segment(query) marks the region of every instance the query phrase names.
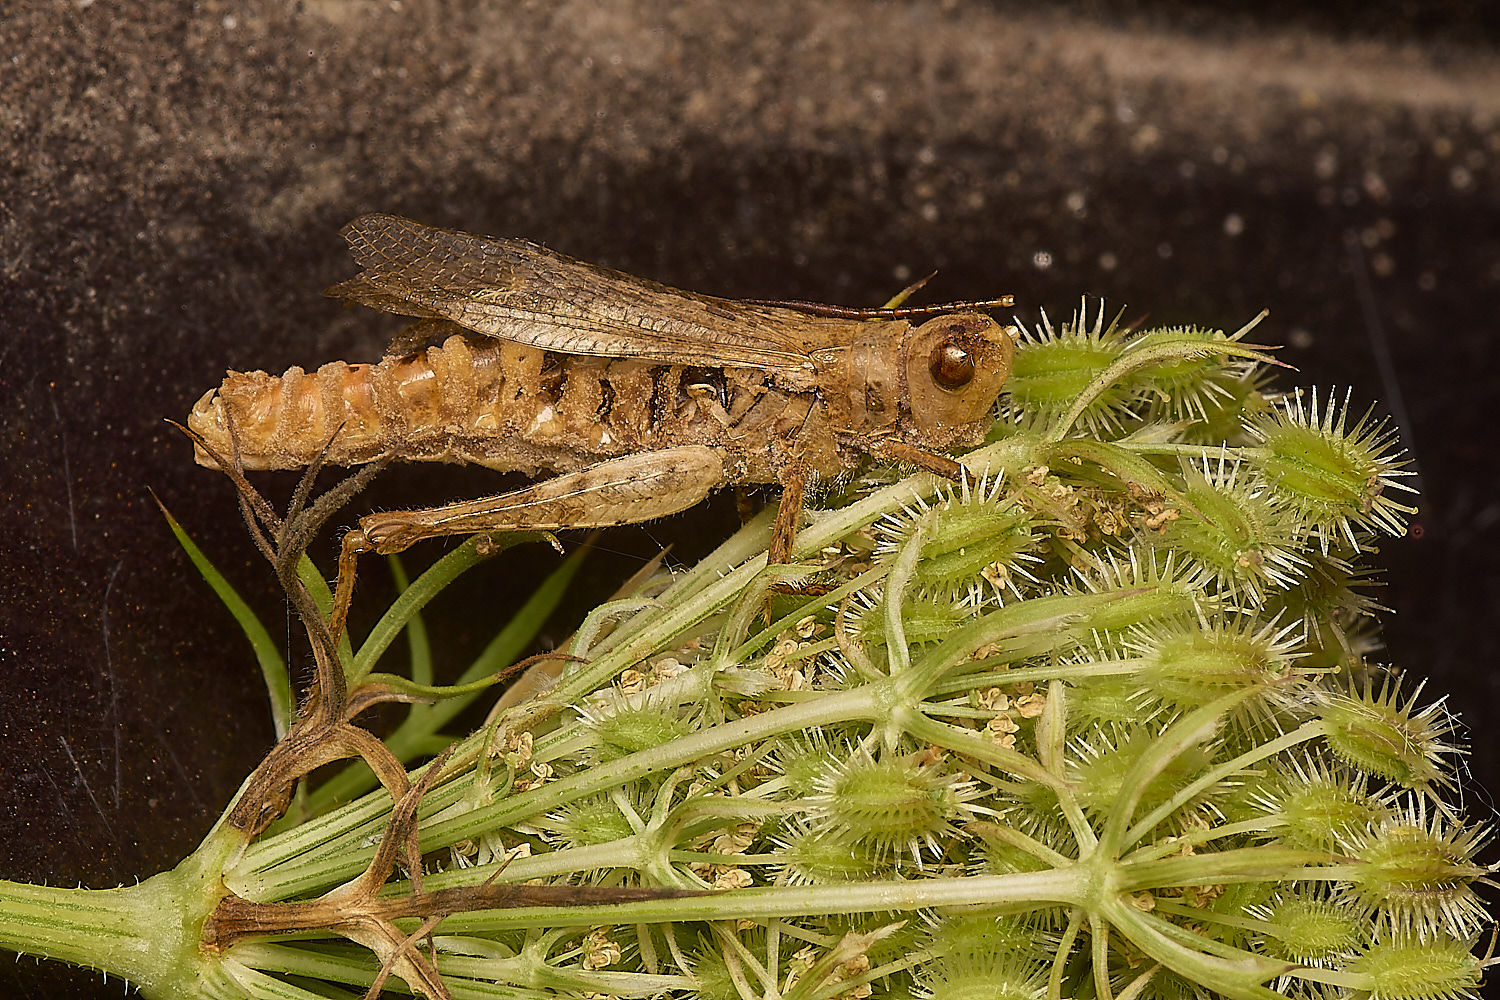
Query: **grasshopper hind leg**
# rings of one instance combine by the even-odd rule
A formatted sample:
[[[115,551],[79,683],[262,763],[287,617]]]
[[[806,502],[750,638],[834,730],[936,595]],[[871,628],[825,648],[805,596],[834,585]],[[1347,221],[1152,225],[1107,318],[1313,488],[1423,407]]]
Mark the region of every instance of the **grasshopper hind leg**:
[[[352,596],[357,558],[361,552],[395,553],[427,538],[511,531],[546,531],[604,527],[641,522],[673,514],[696,505],[729,479],[722,457],[708,446],[691,445],[615,458],[505,494],[426,509],[381,512],[361,517],[359,527],[345,535],[341,552],[333,622],[336,635],[342,627]]]

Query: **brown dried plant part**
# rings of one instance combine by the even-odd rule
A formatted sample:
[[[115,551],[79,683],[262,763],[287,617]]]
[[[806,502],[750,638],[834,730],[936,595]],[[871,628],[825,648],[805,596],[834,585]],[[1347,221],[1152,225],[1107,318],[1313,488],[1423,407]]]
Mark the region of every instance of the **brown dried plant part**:
[[[352,704],[335,640],[309,592],[297,576],[297,565],[307,544],[330,515],[362,488],[385,463],[374,462],[315,500],[311,500],[312,483],[323,464],[321,453],[306,469],[283,518],[245,478],[236,448],[229,459],[189,428],[184,428],[198,447],[207,449],[235,484],[250,537],[269,562],[304,625],[314,657],[315,680],[290,730],[258,766],[229,814],[228,824],[253,839],[286,811],[298,780],[322,765],[357,756],[365,760],[396,802],[411,789],[404,766],[379,739],[349,722],[356,713],[376,703],[403,697],[396,692],[361,692]],[[231,425],[231,447],[239,440]]]
[[[852,467],[873,453],[956,478],[961,469],[939,451],[979,443],[1014,356],[1016,333],[983,313],[1010,304],[1009,298],[917,308],[854,309],[806,303],[732,301],[687,292],[578,261],[524,241],[481,237],[385,215],[358,218],[342,231],[363,271],[327,293],[420,321],[378,365],[331,363],[310,374],[296,367],[281,375],[234,373],[196,404],[188,424],[221,453],[235,450],[244,468],[298,468],[317,460],[350,465],[382,460],[473,462],[493,469],[559,477],[521,491],[428,510],[373,513],[345,538],[333,632],[338,635],[349,600],[358,552],[394,553],[424,538],[491,531],[601,527],[648,520],[688,508],[727,483],[778,483],[784,488],[769,556],[773,563],[787,562],[808,486]],[[406,354],[414,342],[452,332],[440,346]],[[219,464],[200,446],[199,463]],[[231,450],[231,427],[241,436]]]
[[[429,934],[448,913],[432,911],[414,934],[406,934],[394,925],[395,916],[374,905],[379,891],[393,873],[399,855],[404,855],[413,888],[411,898],[431,897],[421,891],[422,871],[416,809],[423,795],[435,784],[450,754],[451,746],[429,765],[422,778],[396,801],[375,855],[361,875],[315,900],[292,903],[255,903],[228,892],[205,923],[201,939],[204,948],[218,954],[244,938],[313,929],[328,929],[370,949],[381,959],[381,970],[367,997],[377,997],[386,978],[394,972],[422,995],[447,1000],[451,997],[437,971]],[[428,937],[430,954],[424,958],[415,943]]]
[[[709,895],[713,892],[645,887],[494,885],[504,866],[479,885],[425,892],[422,887],[417,811],[421,798],[437,783],[451,752],[451,747],[430,764],[420,779],[397,801],[373,858],[360,876],[314,900],[289,903],[256,903],[229,892],[204,924],[201,940],[204,948],[218,954],[247,938],[312,930],[330,930],[369,949],[382,961],[379,973],[366,996],[373,1000],[390,974],[400,977],[418,994],[439,1000],[452,997],[440,977],[430,936],[444,918],[460,912],[517,907],[552,906],[592,906]],[[377,895],[394,871],[398,858],[403,858],[411,880],[412,892],[401,896]],[[412,934],[400,930],[395,921],[419,917],[422,922]],[[426,938],[429,954],[423,955],[417,944]]]

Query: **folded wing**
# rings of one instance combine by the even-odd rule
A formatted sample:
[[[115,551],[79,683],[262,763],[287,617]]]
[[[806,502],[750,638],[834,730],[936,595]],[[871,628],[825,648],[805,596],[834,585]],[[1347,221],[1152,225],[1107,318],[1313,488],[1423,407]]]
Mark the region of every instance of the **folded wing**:
[[[811,351],[847,345],[855,322],[686,292],[578,260],[522,240],[487,238],[378,213],[357,219],[341,230],[363,272],[356,277],[328,288],[324,293],[397,314],[446,319],[478,333],[561,353],[639,359],[662,364],[753,367],[777,370],[795,382],[812,376]]]

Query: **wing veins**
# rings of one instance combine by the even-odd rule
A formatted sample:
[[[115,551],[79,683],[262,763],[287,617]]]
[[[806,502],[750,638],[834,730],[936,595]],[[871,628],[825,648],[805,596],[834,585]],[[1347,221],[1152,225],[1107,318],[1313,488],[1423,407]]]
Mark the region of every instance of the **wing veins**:
[[[792,374],[812,370],[811,351],[847,345],[849,321],[806,316],[787,309],[743,303],[684,291],[580,261],[521,240],[486,238],[379,215],[358,218],[342,231],[363,273],[326,291],[386,311],[422,316],[441,316],[476,332],[562,353],[633,358],[694,365],[764,367]]]

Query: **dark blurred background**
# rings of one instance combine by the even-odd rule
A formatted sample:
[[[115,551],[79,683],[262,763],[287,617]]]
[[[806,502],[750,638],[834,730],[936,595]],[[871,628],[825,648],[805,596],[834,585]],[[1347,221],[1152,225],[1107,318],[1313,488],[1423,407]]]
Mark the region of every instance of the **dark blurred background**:
[[[377,358],[391,322],[320,297],[321,287],[354,272],[336,231],[360,212],[385,211],[482,233],[527,236],[577,256],[706,293],[877,304],[915,275],[939,269],[925,296],[945,300],[1015,293],[1022,320],[1125,307],[1125,319],[1236,328],[1266,306],[1272,314],[1253,339],[1285,345],[1293,383],[1334,390],[1396,415],[1424,490],[1416,531],[1381,546],[1389,658],[1430,683],[1468,723],[1476,783],[1499,788],[1500,450],[1492,430],[1500,391],[1500,12],[1481,0],[1320,4],[1098,3],[618,2],[425,4],[392,0],[9,3],[0,17],[0,516],[0,877],[103,888],[166,870],[190,852],[273,738],[257,668],[235,627],[179,551],[147,491],[154,490],[281,636],[296,633],[264,567],[247,542],[226,479],[192,465],[189,446],[161,418],[180,418],[225,371]],[[577,615],[665,541],[690,562],[733,528],[733,505],[722,500],[676,519],[613,531],[548,636],[565,636]],[[538,547],[474,572],[468,606],[450,601],[428,617],[447,663],[463,663],[557,558]],[[392,468],[357,507],[403,507],[497,490],[493,474],[450,468]],[[119,983],[28,960],[0,962],[0,992],[31,997],[119,996]],[[381,570],[370,561],[365,595],[379,599]],[[1475,786],[1470,809],[1486,817],[1493,800]],[[292,480],[269,476],[266,489],[284,499]]]

